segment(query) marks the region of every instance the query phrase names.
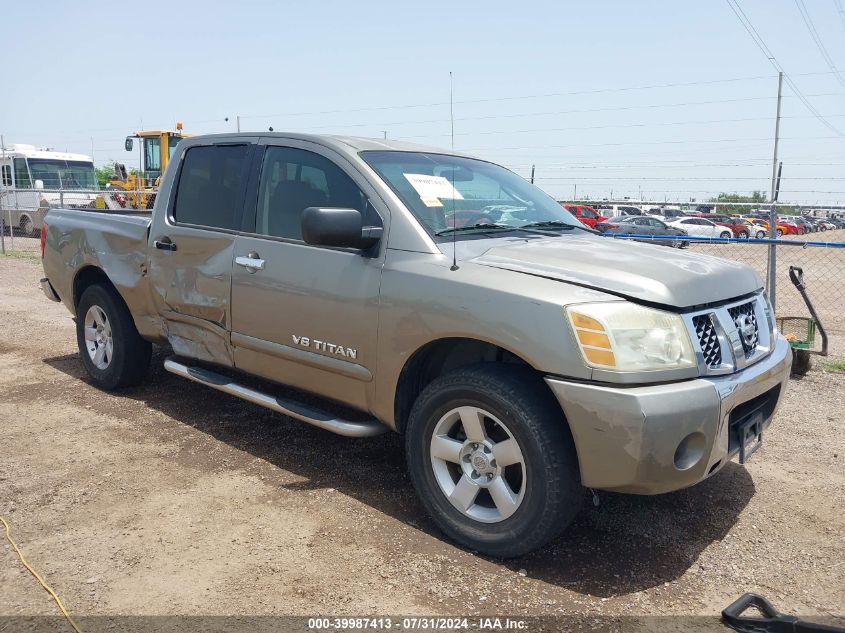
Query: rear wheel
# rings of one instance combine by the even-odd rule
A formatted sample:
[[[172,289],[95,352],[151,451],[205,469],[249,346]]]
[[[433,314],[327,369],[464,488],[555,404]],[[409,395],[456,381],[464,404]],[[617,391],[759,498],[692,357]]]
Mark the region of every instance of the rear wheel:
[[[466,547],[494,556],[505,557],[519,556],[542,546],[559,534],[575,516],[583,494],[578,478],[577,458],[560,407],[541,380],[528,368],[491,363],[486,363],[456,370],[437,379],[426,387],[413,406],[406,432],[407,459],[410,475],[420,499],[435,522],[449,537]]]
[[[778,238],[783,236],[783,232],[781,228],[780,230],[779,227],[776,231],[776,234]]]
[[[728,231],[722,231],[720,234],[720,238],[726,239],[732,237],[732,234]]]
[[[756,232],[755,237],[758,239],[764,239],[766,235],[765,231],[761,230],[760,230]]]
[[[25,215],[20,218],[19,227],[21,231],[25,236],[30,237],[35,234],[35,228],[33,220],[28,216]]]
[[[127,307],[114,288],[96,283],[84,291],[77,306],[76,321],[78,346],[85,369],[96,386],[108,390],[134,385],[141,381],[147,372],[151,355],[151,344],[140,337]]]

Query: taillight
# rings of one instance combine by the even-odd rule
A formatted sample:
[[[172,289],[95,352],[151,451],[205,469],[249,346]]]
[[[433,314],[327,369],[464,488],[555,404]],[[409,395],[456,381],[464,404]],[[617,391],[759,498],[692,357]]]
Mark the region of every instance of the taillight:
[[[47,222],[42,222],[40,237],[41,257],[43,260],[45,253],[46,242],[46,238],[48,227]]]

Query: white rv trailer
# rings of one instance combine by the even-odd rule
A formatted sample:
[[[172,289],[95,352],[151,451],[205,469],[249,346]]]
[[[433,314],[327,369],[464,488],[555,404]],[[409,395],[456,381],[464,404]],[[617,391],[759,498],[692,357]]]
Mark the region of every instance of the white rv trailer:
[[[6,223],[28,235],[36,235],[41,229],[43,218],[48,208],[57,206],[74,207],[94,206],[96,196],[97,182],[92,158],[86,155],[41,149],[25,144],[13,144],[0,148],[0,210]]]

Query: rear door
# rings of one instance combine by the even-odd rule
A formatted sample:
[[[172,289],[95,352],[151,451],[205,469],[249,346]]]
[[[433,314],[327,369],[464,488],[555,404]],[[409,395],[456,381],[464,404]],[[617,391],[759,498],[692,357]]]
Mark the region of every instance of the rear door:
[[[235,238],[242,222],[243,207],[251,159],[257,139],[239,139],[234,141],[192,146],[181,157],[176,177],[166,208],[157,208],[151,228],[148,247],[148,268],[158,313],[164,318],[168,339],[176,354],[226,365],[233,364],[229,336],[231,321],[231,275]]]
[[[239,369],[366,409],[373,394],[372,381],[375,372],[380,280],[385,252],[384,241],[366,254],[358,250],[312,246],[302,241],[301,214],[306,207],[356,208],[364,214],[364,225],[385,225],[387,210],[367,181],[343,157],[315,143],[273,138],[259,149],[260,175],[255,194],[250,197],[243,235],[236,237],[232,278],[232,340],[235,364]]]

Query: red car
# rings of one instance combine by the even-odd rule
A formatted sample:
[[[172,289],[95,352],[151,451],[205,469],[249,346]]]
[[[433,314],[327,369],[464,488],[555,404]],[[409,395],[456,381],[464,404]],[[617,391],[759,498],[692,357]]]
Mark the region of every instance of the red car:
[[[603,222],[608,218],[598,213],[595,209],[589,206],[583,205],[565,204],[564,207],[586,226],[595,229],[596,223]]]
[[[750,235],[749,226],[739,218],[727,215],[710,213],[698,213],[693,216],[707,219],[721,226],[728,227],[735,238],[748,238]]]
[[[793,221],[787,217],[782,217],[782,216],[778,218],[778,224],[786,226],[787,230],[787,234],[802,234],[806,233],[806,229],[801,225]]]

